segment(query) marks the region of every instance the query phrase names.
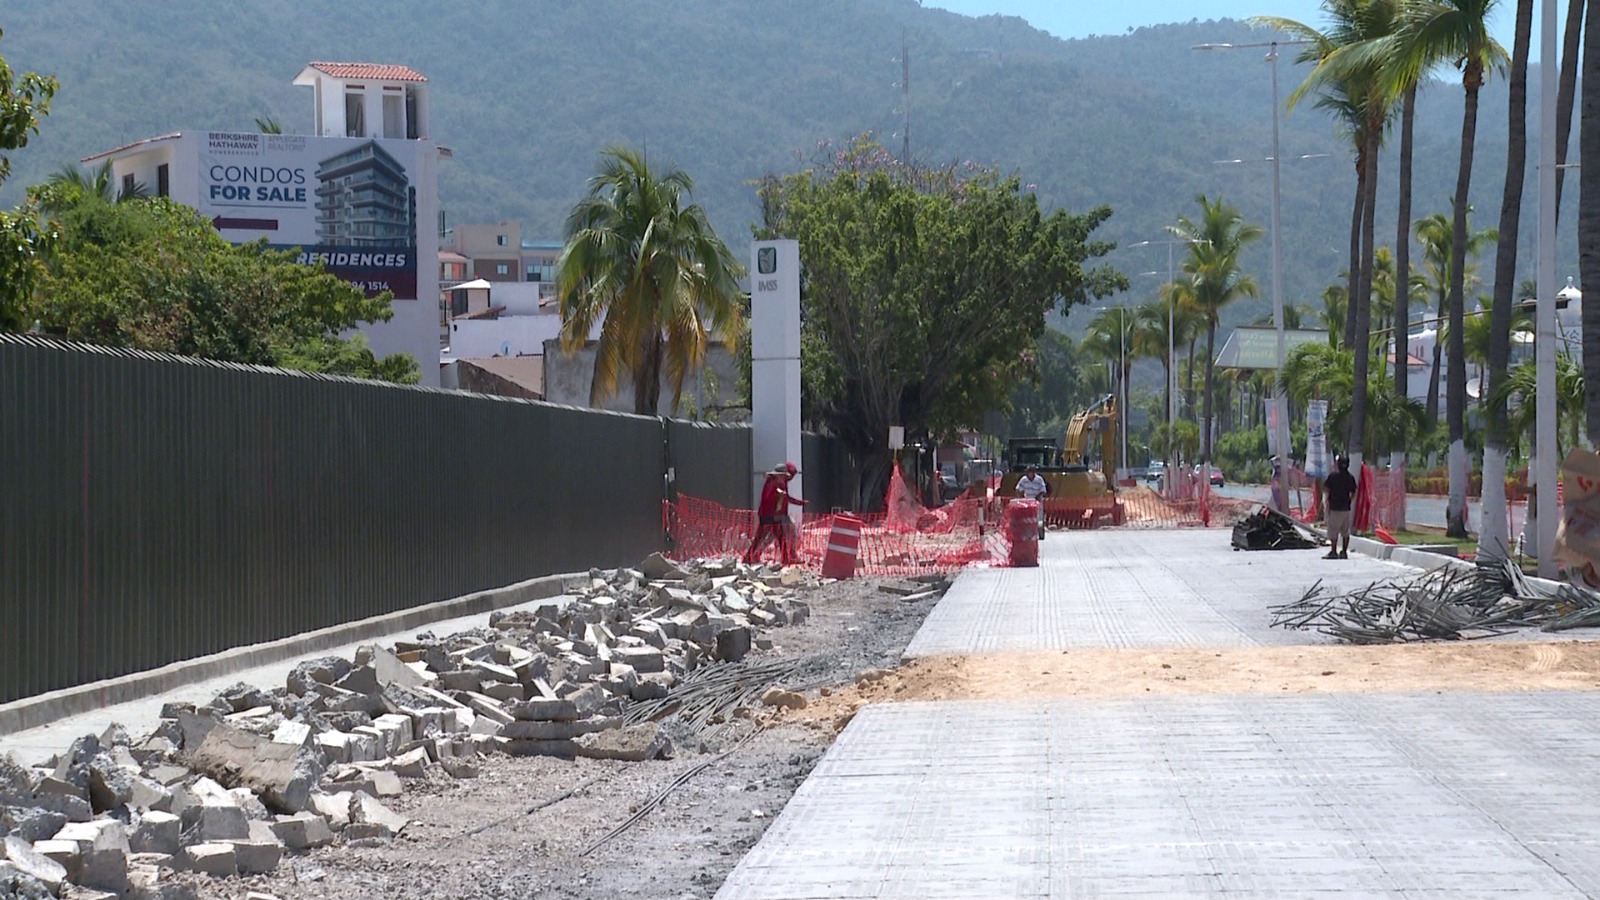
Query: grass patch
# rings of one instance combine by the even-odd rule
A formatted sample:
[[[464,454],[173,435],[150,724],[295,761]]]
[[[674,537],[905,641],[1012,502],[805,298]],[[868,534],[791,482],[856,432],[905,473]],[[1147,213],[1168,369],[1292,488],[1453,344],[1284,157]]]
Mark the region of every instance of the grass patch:
[[[1459,551],[1476,552],[1478,537],[1470,534],[1468,538],[1453,538],[1446,536],[1445,529],[1419,525],[1412,525],[1407,530],[1392,532],[1394,538],[1401,545],[1434,544],[1451,544],[1456,546]]]

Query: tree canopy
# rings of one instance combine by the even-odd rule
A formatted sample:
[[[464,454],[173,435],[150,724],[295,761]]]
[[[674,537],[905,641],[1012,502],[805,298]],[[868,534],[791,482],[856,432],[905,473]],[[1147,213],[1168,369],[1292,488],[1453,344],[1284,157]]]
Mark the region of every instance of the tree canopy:
[[[417,380],[417,362],[403,353],[377,359],[360,336],[340,337],[360,322],[387,321],[392,315],[389,293],[369,298],[358,288],[319,268],[300,264],[291,252],[270,250],[263,244],[230,245],[197,211],[163,198],[110,203],[97,196],[80,196],[59,214],[59,246],[48,256],[36,290],[24,306],[24,316],[52,334],[99,344],[404,382]],[[34,192],[47,205],[60,205],[48,186]]]
[[[863,462],[863,496],[873,496],[888,468],[888,427],[902,424],[910,435],[944,436],[981,422],[986,411],[1004,410],[1017,383],[1038,378],[1037,345],[1048,312],[1126,288],[1126,277],[1107,267],[1085,268],[1112,247],[1089,237],[1112,213],[1104,206],[1079,215],[1058,209],[1047,214],[1019,179],[967,164],[936,168],[902,164],[866,137],[826,151],[817,164],[794,174],[766,177],[759,189],[764,211],[758,238],[796,238],[801,245],[803,400],[807,418],[841,437]]]
[[[41,231],[35,210],[26,205],[15,211],[0,211],[0,330],[14,329],[21,324],[20,303],[29,295],[38,273],[38,254],[49,247],[51,236],[47,230]],[[16,75],[4,59],[0,56],[0,185],[10,176],[10,160],[7,151],[25,147],[31,135],[38,134],[41,117],[45,116],[58,86],[56,79],[29,72]]]

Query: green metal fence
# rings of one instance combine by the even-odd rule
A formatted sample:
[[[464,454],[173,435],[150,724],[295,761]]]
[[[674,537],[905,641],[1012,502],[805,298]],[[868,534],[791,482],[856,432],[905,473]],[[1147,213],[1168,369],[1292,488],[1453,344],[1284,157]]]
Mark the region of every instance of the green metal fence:
[[[631,563],[662,546],[661,505],[672,469],[677,490],[736,506],[749,506],[749,428],[712,427],[546,404],[67,344],[22,336],[0,336],[0,702],[411,607],[554,572]],[[824,493],[834,452],[821,452],[814,472],[808,443],[807,479]]]

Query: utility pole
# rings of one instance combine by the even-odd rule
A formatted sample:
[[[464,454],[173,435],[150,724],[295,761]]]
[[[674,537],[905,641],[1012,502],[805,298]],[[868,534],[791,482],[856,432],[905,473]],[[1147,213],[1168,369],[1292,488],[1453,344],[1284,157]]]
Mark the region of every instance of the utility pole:
[[[910,104],[909,81],[909,52],[906,34],[903,28],[902,33],[902,79],[901,83],[902,91],[903,122],[902,137],[902,163],[907,165],[911,163],[910,148]]]

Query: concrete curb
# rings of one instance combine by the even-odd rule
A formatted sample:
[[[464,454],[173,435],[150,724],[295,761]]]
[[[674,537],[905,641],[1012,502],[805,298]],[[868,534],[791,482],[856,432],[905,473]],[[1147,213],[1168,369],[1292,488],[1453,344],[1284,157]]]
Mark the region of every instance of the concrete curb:
[[[1453,565],[1470,568],[1476,567],[1474,562],[1427,551],[1416,550],[1402,545],[1391,545],[1372,539],[1351,535],[1350,548],[1355,551],[1374,558],[1392,561],[1424,570],[1432,570],[1448,565]]]
[[[314,654],[319,651],[389,635],[457,617],[479,614],[561,594],[568,581],[582,574],[558,574],[536,578],[443,601],[263,643],[239,647],[153,669],[0,704],[0,736],[13,734],[70,716],[148,697],[196,682]]]

